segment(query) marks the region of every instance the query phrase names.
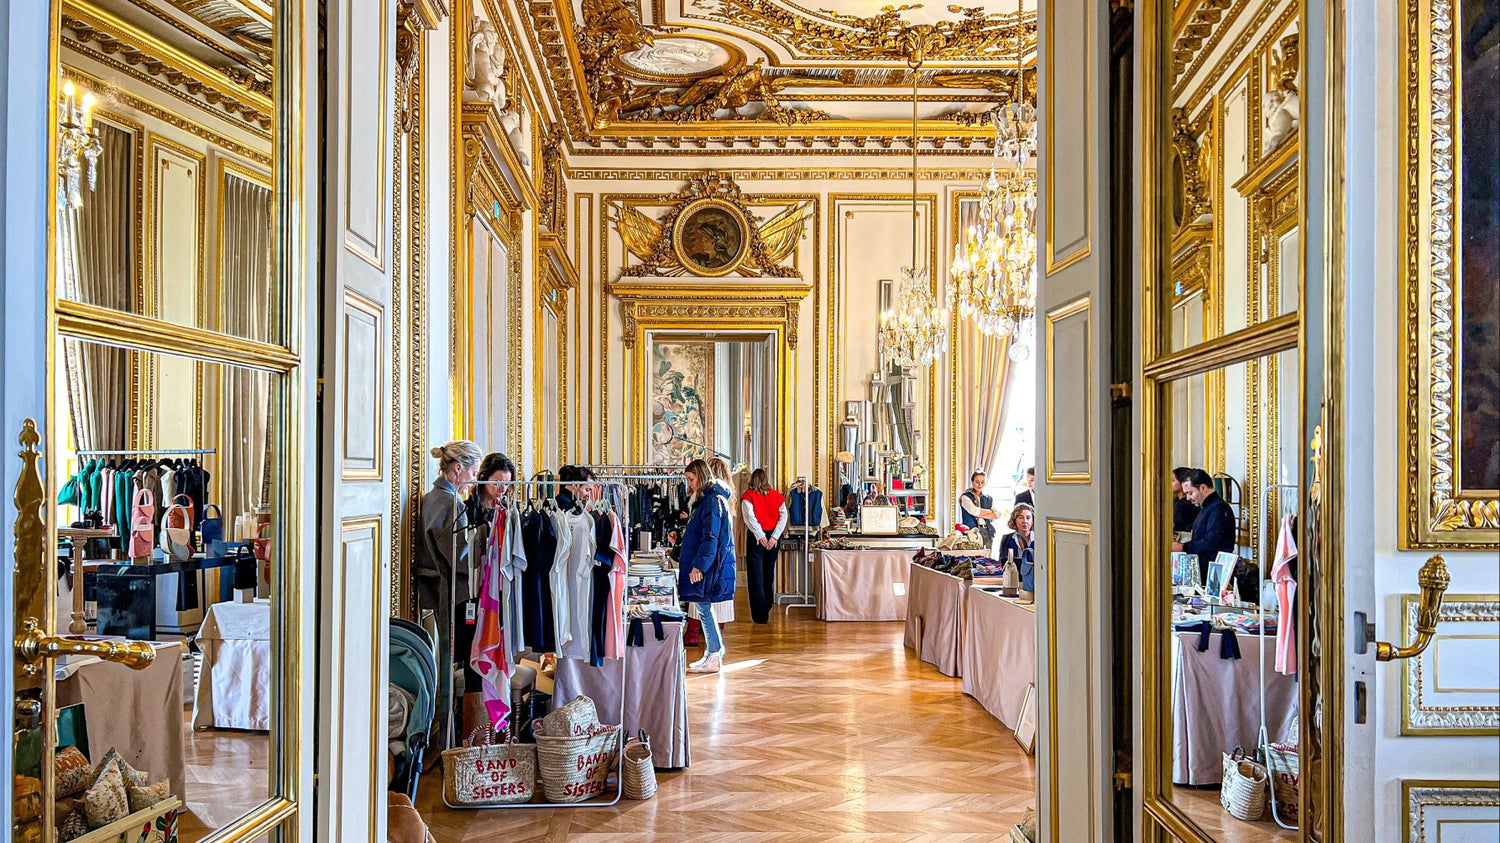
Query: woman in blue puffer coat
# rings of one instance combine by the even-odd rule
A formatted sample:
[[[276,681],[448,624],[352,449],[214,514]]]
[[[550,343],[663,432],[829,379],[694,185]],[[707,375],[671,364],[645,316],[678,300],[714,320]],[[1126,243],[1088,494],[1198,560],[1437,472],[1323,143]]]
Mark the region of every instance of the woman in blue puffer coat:
[[[713,603],[733,599],[735,586],[735,552],[729,505],[731,489],[714,479],[706,462],[700,459],[690,463],[684,471],[692,503],[692,510],[680,549],[679,560],[679,592],[683,600],[696,604],[705,636],[706,650],[703,658],[688,667],[691,673],[715,673],[722,667],[724,648],[718,627],[713,615]]]

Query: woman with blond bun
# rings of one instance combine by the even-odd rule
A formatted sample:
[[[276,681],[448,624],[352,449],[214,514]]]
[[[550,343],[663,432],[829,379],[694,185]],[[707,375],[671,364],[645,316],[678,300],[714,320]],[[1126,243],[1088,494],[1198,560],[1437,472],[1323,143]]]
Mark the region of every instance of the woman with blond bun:
[[[469,526],[463,496],[473,489],[483,452],[474,442],[459,439],[431,449],[431,454],[439,463],[439,473],[429,491],[421,500],[419,512],[420,529],[413,568],[420,609],[434,613],[437,632],[437,657],[440,677],[451,676],[454,659],[454,631],[455,607],[467,604],[471,599],[468,563],[469,547],[464,533]],[[439,681],[438,686],[438,706],[434,737],[440,749],[450,746],[452,719],[452,681]],[[473,620],[465,611],[457,616],[460,622]]]

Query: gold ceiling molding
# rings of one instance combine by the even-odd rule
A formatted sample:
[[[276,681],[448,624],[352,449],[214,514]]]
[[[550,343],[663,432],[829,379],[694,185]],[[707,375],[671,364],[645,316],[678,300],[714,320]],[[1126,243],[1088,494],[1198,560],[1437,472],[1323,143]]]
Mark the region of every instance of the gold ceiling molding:
[[[738,154],[801,153],[809,149],[845,152],[881,152],[911,133],[903,122],[871,119],[836,119],[810,109],[791,109],[781,104],[780,92],[789,88],[864,86],[858,70],[831,78],[751,65],[693,80],[687,87],[639,83],[616,70],[617,58],[649,44],[662,33],[647,29],[620,0],[590,0],[583,23],[575,22],[569,0],[529,0],[521,19],[529,43],[546,75],[546,85],[578,152],[621,152],[701,150]],[[993,139],[988,125],[961,125],[950,115],[922,121],[918,134],[931,149],[954,155],[989,150]],[[939,86],[977,88],[984,84],[955,78]],[[713,119],[716,112],[735,111],[735,119]]]
[[[66,45],[115,66],[126,74],[197,106],[220,114],[258,135],[268,137],[272,122],[272,102],[269,95],[270,80],[241,68],[226,71],[207,64],[85,0],[68,0],[61,16],[62,29],[78,42]]]
[[[1023,42],[1023,52],[1036,50],[1036,17],[1034,13],[988,13],[981,7],[947,7],[961,16],[957,19],[929,24],[913,24],[904,20],[900,13],[914,6],[885,6],[878,15],[863,17],[826,11],[818,13],[765,0],[716,0],[710,9],[716,18],[768,36],[805,56],[856,61],[903,61],[914,67],[932,61],[998,61],[1014,57],[1018,38]]]
[[[1175,21],[1171,58],[1174,82],[1183,82],[1191,78],[1190,67],[1195,71],[1199,68],[1195,63],[1209,56],[1235,20],[1248,4],[1249,0],[1189,0],[1184,6],[1192,10]]]
[[[720,176],[738,182],[761,181],[898,181],[910,179],[910,170],[867,167],[863,168],[792,168],[725,170],[716,171]],[[702,171],[697,169],[643,169],[576,168],[569,170],[569,177],[576,181],[683,181],[702,175]],[[982,182],[987,176],[988,170],[975,168],[932,168],[918,170],[920,180],[951,182]]]
[[[1212,118],[1208,115],[1196,122],[1191,120],[1184,109],[1174,108],[1171,114],[1172,123],[1173,215],[1173,222],[1180,229],[1213,212],[1213,204],[1209,189],[1213,178],[1213,139],[1210,133]]]
[[[760,58],[748,65],[739,63],[686,83],[647,84],[638,81],[618,68],[626,56],[653,45],[657,34],[644,27],[622,0],[582,0],[583,24],[576,41],[583,72],[583,81],[593,108],[592,128],[602,130],[619,121],[658,121],[672,123],[699,123],[712,120],[721,112],[732,111],[737,119],[763,119],[782,125],[801,125],[829,118],[825,111],[785,108],[776,97],[776,92],[792,84],[839,84],[838,80],[806,79],[795,77],[766,78]],[[758,104],[760,112],[750,115],[740,110]]]
[[[610,203],[617,213],[610,221],[614,223],[627,250],[643,263],[624,268],[621,275],[630,277],[695,275],[714,276],[739,271],[742,275],[788,278],[801,277],[797,269],[783,264],[803,237],[809,205],[799,201],[763,223],[757,223],[746,202],[742,190],[732,179],[715,172],[694,177],[685,188],[667,199],[673,205],[660,220],[654,220],[629,205]],[[695,265],[684,245],[684,227],[694,212],[712,207],[735,220],[739,230],[734,259],[710,270]]]
[[[255,4],[233,0],[165,0],[169,4],[243,49],[248,50],[264,62],[269,62],[273,48],[272,18],[270,9],[255,8]]]
[[[622,340],[627,349],[634,349],[642,338],[643,325],[667,319],[676,326],[696,326],[721,329],[743,328],[749,323],[771,321],[783,329],[787,348],[796,350],[801,301],[811,292],[811,287],[799,283],[781,284],[727,280],[709,282],[665,285],[648,281],[628,282],[621,280],[606,285],[606,292],[621,300],[624,329]]]

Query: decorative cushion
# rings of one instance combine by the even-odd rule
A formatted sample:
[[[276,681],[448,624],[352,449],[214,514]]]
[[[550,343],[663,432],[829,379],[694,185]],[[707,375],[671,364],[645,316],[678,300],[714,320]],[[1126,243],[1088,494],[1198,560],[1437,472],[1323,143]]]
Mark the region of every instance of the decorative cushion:
[[[121,768],[122,763],[117,759],[113,759],[107,763],[94,784],[85,794],[85,819],[90,829],[97,829],[128,816],[130,812],[124,777]]]
[[[18,823],[26,823],[39,819],[42,815],[43,806],[40,779],[27,776],[15,776],[13,783],[13,820]]]
[[[147,774],[136,770],[126,762],[116,749],[111,748],[95,768],[86,785],[91,788],[106,769],[113,762],[118,765],[125,784],[143,787],[148,784]]]
[[[70,746],[58,752],[55,757],[55,795],[59,798],[74,795],[88,789],[88,779],[93,777],[92,765],[77,747]]]
[[[88,828],[82,812],[76,811],[65,816],[56,829],[58,840],[64,843],[77,839],[88,833]]]
[[[129,806],[132,812],[145,810],[167,799],[172,795],[170,789],[170,781],[162,780],[146,787],[127,786],[127,791]]]

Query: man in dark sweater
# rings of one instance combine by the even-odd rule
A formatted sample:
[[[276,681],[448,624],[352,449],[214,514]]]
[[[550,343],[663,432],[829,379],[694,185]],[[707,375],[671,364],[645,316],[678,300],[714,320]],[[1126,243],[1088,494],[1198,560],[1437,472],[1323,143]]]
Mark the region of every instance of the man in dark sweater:
[[[1187,542],[1172,542],[1172,551],[1192,553],[1198,557],[1200,574],[1206,584],[1209,565],[1220,552],[1234,552],[1236,548],[1236,526],[1234,511],[1214,490],[1212,477],[1201,469],[1193,469],[1183,487],[1185,497],[1199,507],[1200,511],[1192,527],[1191,539]]]
[[[1193,469],[1185,467],[1173,468],[1172,488],[1174,493],[1173,514],[1173,532],[1177,534],[1190,533],[1200,511],[1198,507],[1186,497],[1185,488],[1190,479]]]

